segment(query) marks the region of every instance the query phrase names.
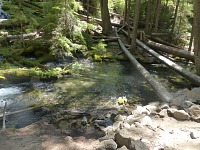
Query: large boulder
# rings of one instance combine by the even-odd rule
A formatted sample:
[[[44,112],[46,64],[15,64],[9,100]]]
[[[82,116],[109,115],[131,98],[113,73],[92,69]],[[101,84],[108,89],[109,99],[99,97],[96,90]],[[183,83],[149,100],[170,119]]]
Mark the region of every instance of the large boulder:
[[[193,105],[186,110],[189,114],[190,115],[192,120],[197,122],[200,123],[200,105]]]
[[[168,109],[167,111],[168,115],[175,118],[175,119],[184,121],[185,120],[189,120],[190,118],[189,114],[183,110],[172,109]]]
[[[116,135],[115,133],[115,140],[119,147],[121,147],[125,145],[129,150],[130,148],[130,139],[135,140],[133,141],[141,140],[142,138],[142,142],[144,139],[144,141],[148,141],[149,143],[154,141],[155,140],[156,140],[155,132],[147,127],[145,126],[141,127],[143,128],[138,128],[132,125],[130,129],[124,128],[120,130]]]

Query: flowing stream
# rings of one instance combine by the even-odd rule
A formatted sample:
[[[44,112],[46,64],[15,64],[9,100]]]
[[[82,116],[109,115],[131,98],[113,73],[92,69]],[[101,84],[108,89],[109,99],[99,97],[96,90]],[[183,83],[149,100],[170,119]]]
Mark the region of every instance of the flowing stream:
[[[78,109],[86,111],[104,108],[110,108],[117,107],[117,101],[119,97],[126,97],[128,101],[131,105],[137,105],[139,104],[144,105],[150,102],[155,101],[160,101],[156,94],[153,91],[144,79],[131,64],[130,62],[110,62],[94,63],[88,62],[83,66],[88,66],[82,70],[81,75],[66,76],[58,79],[57,81],[47,82],[41,82],[38,80],[34,83],[30,82],[26,83],[22,83],[15,85],[1,85],[0,92],[0,114],[1,114],[6,100],[8,104],[7,108],[7,112],[12,112],[20,110],[26,109],[33,106],[35,107],[46,106],[42,109],[51,109],[55,106],[63,106],[66,110],[71,109]],[[40,119],[44,114],[33,110],[30,110],[10,115],[6,117],[6,123],[7,127],[21,128],[30,124]],[[0,118],[0,125],[2,125],[2,118]],[[152,68],[148,69],[151,71]]]

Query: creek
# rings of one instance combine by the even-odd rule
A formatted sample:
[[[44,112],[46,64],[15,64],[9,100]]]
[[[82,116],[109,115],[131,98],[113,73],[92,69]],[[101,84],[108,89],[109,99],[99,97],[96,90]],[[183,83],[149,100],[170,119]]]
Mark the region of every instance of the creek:
[[[84,61],[83,66],[86,66],[81,73],[73,76],[69,75],[62,77],[55,81],[47,82],[42,82],[39,80],[32,81],[24,83],[5,85],[0,85],[0,113],[2,113],[4,102],[7,101],[7,112],[12,112],[14,111],[26,109],[32,106],[45,109],[52,109],[62,107],[62,109],[68,110],[73,109],[80,110],[85,112],[100,109],[105,109],[114,108],[118,107],[117,102],[118,98],[125,96],[131,105],[144,105],[154,101],[158,101],[160,100],[145,80],[131,64],[130,62],[108,62],[96,63]],[[39,111],[29,110],[23,112],[10,115],[6,117],[6,126],[12,128],[21,128],[26,126],[37,121],[43,117],[51,114],[42,113],[45,111]],[[154,70],[154,66],[150,66],[148,65],[151,72],[157,75],[157,71]],[[166,70],[167,68],[162,68],[163,72],[162,73],[165,78]],[[0,118],[0,126],[2,126],[2,118]],[[185,88],[183,83],[181,83],[181,88]],[[172,88],[177,90],[180,86],[179,86]],[[159,71],[160,68],[156,67]]]

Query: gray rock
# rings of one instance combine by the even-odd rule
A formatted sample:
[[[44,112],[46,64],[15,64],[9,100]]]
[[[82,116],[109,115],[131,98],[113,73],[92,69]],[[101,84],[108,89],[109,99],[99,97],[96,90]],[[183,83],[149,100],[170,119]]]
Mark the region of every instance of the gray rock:
[[[129,150],[149,150],[149,148],[140,140],[129,139],[129,148],[128,146]]]
[[[112,127],[112,130],[115,132],[119,131],[122,127],[123,122],[121,121],[118,121],[114,122],[114,123]]]
[[[163,118],[168,116],[167,109],[162,109],[160,113],[158,115],[161,117],[159,118]]]
[[[174,116],[174,112],[178,110],[177,109],[171,108],[167,110],[168,116],[173,117]]]
[[[192,105],[196,105],[190,101],[185,101],[183,105],[183,108],[186,109],[192,106]]]
[[[146,116],[140,120],[141,125],[144,125],[142,126],[146,125],[150,125],[151,127],[152,123],[152,119],[148,116]]]
[[[113,139],[108,139],[110,140],[105,140],[101,142],[99,148],[98,146],[97,150],[116,150],[117,149],[117,145]]]
[[[120,115],[121,114],[117,115],[114,119],[116,121],[124,121],[127,117],[128,116]]]
[[[183,110],[178,110],[176,111],[175,111],[173,115],[175,119],[180,120],[189,120],[190,118],[189,114]]]
[[[128,150],[126,146],[121,146],[123,147],[116,149],[119,150]]]
[[[168,103],[165,103],[161,104],[160,108],[161,110],[165,109],[169,109],[169,104]]]
[[[154,142],[150,140],[152,140],[155,139],[156,133],[147,127],[145,126],[142,128],[137,128],[134,126],[132,124],[130,129],[128,129],[124,128],[119,131],[119,132],[115,134],[115,140],[119,147],[121,147],[125,145],[129,150],[130,146],[129,143],[129,139],[139,140],[140,139],[144,139],[145,141],[148,140],[150,142]]]
[[[144,114],[138,114],[140,115],[135,116],[137,115],[129,115],[124,122],[126,122],[131,125],[132,124],[136,122],[140,122],[140,120],[146,115]]]
[[[197,122],[200,123],[200,105],[192,105],[191,107],[186,110],[189,114],[190,115],[192,120]]]

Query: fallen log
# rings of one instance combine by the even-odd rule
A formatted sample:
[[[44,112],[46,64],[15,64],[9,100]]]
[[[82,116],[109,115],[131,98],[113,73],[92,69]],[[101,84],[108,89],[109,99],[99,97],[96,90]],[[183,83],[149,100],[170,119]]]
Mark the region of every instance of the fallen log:
[[[157,80],[155,80],[151,74],[136,60],[126,48],[122,42],[121,39],[118,39],[118,41],[120,45],[120,46],[124,52],[128,57],[131,62],[136,68],[144,77],[148,82],[162,101],[169,102],[171,101],[173,97],[172,94],[169,93],[166,88],[161,85]],[[116,36],[118,36],[116,28],[115,27]]]
[[[187,51],[182,49],[178,49],[170,46],[168,46],[158,43],[148,40],[146,43],[146,45],[147,45],[155,50],[157,50],[172,54],[176,56],[182,57],[187,59],[190,60],[194,61],[194,53],[192,52]]]
[[[175,63],[169,59],[159,54],[137,39],[136,38],[136,43],[145,50],[145,51],[153,56],[159,60],[172,69],[176,72],[178,73],[190,81],[195,85],[196,85],[200,86],[200,78],[199,76],[188,71]],[[125,30],[122,30],[127,36],[128,34]]]
[[[87,16],[86,15],[82,15],[77,13],[74,13],[82,20],[87,21]],[[89,17],[90,21],[91,19],[95,21],[96,21],[96,24],[97,22],[100,26],[102,24],[102,20],[98,18],[93,18]],[[124,25],[120,24],[119,24],[111,22],[111,25],[117,27],[121,27]]]
[[[37,34],[37,32],[33,32],[35,33],[24,34],[16,35],[11,35],[0,37],[0,41],[5,41],[6,40],[7,41],[15,39],[23,39],[21,38],[25,39],[35,37]]]
[[[180,49],[179,47],[175,45],[161,39],[156,37],[149,37],[150,39],[156,42],[169,46],[174,47]]]

